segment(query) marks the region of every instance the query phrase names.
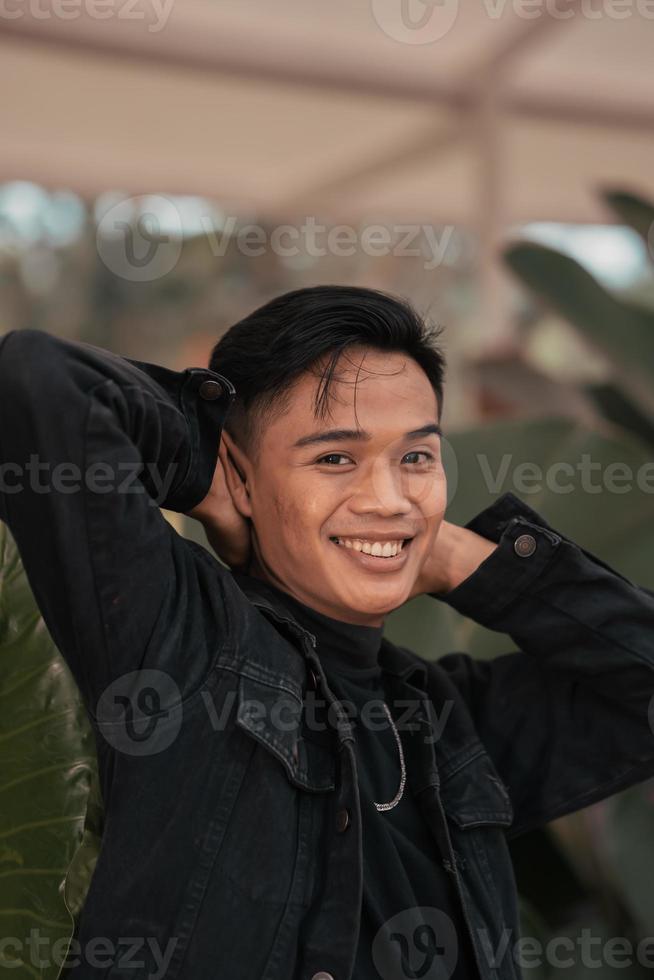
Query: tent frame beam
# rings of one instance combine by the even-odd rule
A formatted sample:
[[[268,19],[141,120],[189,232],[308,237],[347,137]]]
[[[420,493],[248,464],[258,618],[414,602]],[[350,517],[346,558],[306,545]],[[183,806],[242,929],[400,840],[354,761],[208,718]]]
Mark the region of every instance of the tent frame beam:
[[[153,64],[163,68],[214,74],[349,94],[439,107],[458,113],[475,113],[478,100],[477,88],[487,73],[502,68],[531,42],[538,40],[544,29],[574,22],[544,18],[531,22],[511,37],[483,63],[469,66],[460,76],[479,80],[470,84],[457,79],[455,83],[399,73],[392,74],[362,59],[357,61],[345,59],[328,64],[313,56],[313,52],[290,46],[271,46],[269,39],[199,30],[197,25],[179,23],[174,30],[150,35],[144,25],[140,30],[132,21],[86,19],[81,17],[73,21],[34,18],[27,11],[16,20],[0,18],[0,34],[15,43],[42,44],[53,50],[62,50],[82,55]],[[650,100],[628,108],[569,93],[545,98],[505,89],[502,99],[505,115],[580,126],[609,126],[623,129],[654,130],[654,114]]]

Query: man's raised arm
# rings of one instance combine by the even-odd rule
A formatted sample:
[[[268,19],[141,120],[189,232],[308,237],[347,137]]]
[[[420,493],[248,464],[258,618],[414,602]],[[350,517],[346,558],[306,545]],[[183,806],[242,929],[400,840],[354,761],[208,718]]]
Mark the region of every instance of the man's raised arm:
[[[509,791],[516,816],[511,836],[592,803],[654,775],[654,593],[637,585],[551,527],[537,512],[508,492],[465,526],[498,545],[467,578],[450,591],[431,594],[487,628],[508,634],[520,649],[485,662],[456,651],[436,660],[463,693],[481,739]]]
[[[12,330],[0,340],[0,518],[8,524],[17,544],[34,595],[50,633],[70,667],[92,713],[105,686],[122,673],[145,666],[168,671],[183,694],[200,682],[228,633],[217,562],[205,551],[181,538],[161,514],[159,507],[185,513],[205,496],[213,478],[222,426],[234,393],[230,382],[208,369],[192,368],[179,372],[122,357],[89,344],[59,339],[40,330]]]

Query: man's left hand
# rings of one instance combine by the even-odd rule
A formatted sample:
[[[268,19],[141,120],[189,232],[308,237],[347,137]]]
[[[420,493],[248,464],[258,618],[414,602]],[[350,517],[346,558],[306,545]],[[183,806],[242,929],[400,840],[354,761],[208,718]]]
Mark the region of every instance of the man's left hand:
[[[421,594],[444,593],[449,592],[471,575],[485,559],[495,551],[497,544],[471,530],[443,520],[433,546],[422,566],[409,599]]]

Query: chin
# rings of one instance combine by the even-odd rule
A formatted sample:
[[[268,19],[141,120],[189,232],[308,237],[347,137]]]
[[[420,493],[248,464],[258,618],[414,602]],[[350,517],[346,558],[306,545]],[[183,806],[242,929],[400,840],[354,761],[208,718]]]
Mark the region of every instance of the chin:
[[[359,599],[356,604],[348,603],[349,608],[355,612],[380,616],[384,616],[389,614],[404,603],[408,595],[408,591],[403,590],[393,595],[383,595],[371,596],[366,599]]]

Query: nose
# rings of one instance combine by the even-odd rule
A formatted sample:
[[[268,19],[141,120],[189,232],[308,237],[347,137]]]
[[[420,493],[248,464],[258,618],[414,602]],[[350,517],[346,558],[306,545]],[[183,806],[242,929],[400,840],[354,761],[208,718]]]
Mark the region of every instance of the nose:
[[[350,508],[356,514],[374,513],[386,517],[409,514],[412,510],[413,505],[405,485],[406,481],[399,467],[379,456],[369,467],[362,467],[351,497]]]

